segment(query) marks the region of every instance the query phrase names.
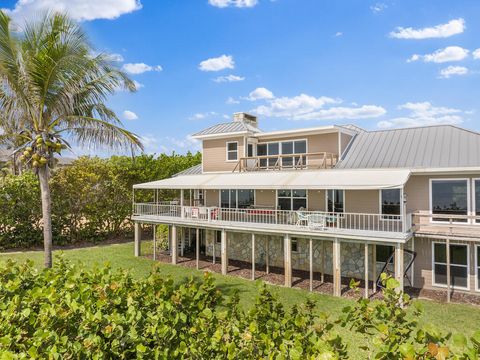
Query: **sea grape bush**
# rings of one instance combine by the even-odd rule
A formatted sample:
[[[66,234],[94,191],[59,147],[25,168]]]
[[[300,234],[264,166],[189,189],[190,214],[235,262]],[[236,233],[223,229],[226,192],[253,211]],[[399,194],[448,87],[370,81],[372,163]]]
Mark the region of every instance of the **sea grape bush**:
[[[385,274],[381,274],[384,287],[382,300],[373,300],[361,298],[352,306],[345,307],[339,321],[342,326],[347,326],[351,329],[365,335],[366,342],[359,347],[367,352],[372,359],[403,359],[408,360],[421,359],[442,360],[447,359],[476,360],[480,359],[480,330],[471,337],[470,343],[463,334],[442,334],[432,325],[419,326],[418,320],[422,313],[421,303],[413,301],[407,294],[397,291],[399,285],[398,281]],[[359,284],[352,280],[351,287],[356,288]],[[412,311],[406,310],[413,305]]]
[[[86,271],[82,266],[59,259],[53,269],[37,270],[31,262],[20,264],[10,261],[0,267],[0,358],[107,359],[115,358],[176,359],[238,359],[261,358],[284,359],[337,359],[346,358],[345,346],[339,336],[332,331],[333,323],[329,321],[326,315],[317,313],[312,302],[286,311],[264,285],[260,288],[256,306],[246,313],[238,307],[238,296],[232,296],[227,302],[213,282],[213,278],[206,273],[203,281],[190,280],[178,285],[155,270],[145,279],[135,280],[126,272],[113,271],[108,266]]]

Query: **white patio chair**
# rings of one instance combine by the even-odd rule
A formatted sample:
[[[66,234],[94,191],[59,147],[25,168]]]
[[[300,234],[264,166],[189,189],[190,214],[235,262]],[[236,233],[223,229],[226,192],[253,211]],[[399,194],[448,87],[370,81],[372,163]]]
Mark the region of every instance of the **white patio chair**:
[[[325,230],[326,228],[326,216],[322,214],[312,214],[307,216],[308,220],[308,226],[310,229],[321,230]]]
[[[308,225],[308,215],[304,213],[302,208],[298,210],[300,211],[296,211],[296,216],[297,220],[296,222],[296,226],[303,226]]]

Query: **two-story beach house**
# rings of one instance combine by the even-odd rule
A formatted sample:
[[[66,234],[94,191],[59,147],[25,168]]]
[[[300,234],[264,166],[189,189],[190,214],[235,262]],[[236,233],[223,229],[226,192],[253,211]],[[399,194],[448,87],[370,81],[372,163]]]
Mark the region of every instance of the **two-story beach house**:
[[[301,270],[315,274],[332,279],[333,295],[341,295],[342,283],[351,278],[361,279],[367,296],[376,289],[378,274],[383,271],[389,272],[404,286],[433,290],[462,292],[480,292],[480,133],[447,125],[376,131],[366,131],[353,125],[320,127],[266,132],[259,129],[256,117],[245,113],[235,113],[232,121],[210,127],[193,135],[202,142],[202,163],[168,179],[135,185],[133,219],[136,225],[135,238],[135,253],[140,256],[141,224],[169,224],[171,262],[177,263],[180,254],[189,250],[194,257],[205,256],[220,260],[222,273],[227,274],[230,259],[249,263],[255,278],[255,266],[282,268],[285,286],[292,286],[292,271]],[[178,191],[178,200],[165,202],[158,196],[160,188]],[[147,202],[146,191],[152,194]]]

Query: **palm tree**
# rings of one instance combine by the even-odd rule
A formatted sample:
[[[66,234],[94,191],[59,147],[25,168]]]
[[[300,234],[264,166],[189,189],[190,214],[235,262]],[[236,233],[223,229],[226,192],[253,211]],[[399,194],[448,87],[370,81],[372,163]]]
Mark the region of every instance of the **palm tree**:
[[[52,267],[52,243],[51,200],[49,182],[49,171],[54,159],[54,154],[70,148],[69,142],[90,147],[106,146],[125,149],[142,148],[141,142],[137,136],[124,129],[116,114],[105,105],[108,96],[120,88],[135,91],[135,85],[125,74],[116,67],[106,54],[96,54],[90,45],[86,36],[78,24],[61,14],[46,14],[42,20],[26,24],[21,32],[13,32],[10,18],[0,10],[0,108],[2,112],[0,119],[0,133],[4,140],[9,139],[18,145],[15,151],[26,166],[31,168],[38,174],[41,193],[45,258],[45,267]],[[19,131],[8,131],[8,129],[22,129]]]

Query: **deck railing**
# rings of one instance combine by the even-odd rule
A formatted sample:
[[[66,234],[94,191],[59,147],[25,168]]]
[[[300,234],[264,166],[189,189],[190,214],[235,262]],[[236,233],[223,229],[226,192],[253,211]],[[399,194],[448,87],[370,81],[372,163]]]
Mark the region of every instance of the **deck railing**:
[[[268,155],[248,157],[241,157],[232,172],[238,172],[268,170],[281,170],[314,169],[325,169],[332,168],[338,163],[338,157],[335,153],[321,152],[316,152],[312,153],[285,154],[273,155]]]
[[[204,222],[223,222],[235,224],[241,223],[258,224],[289,226],[316,231],[327,231],[343,230],[397,233],[406,233],[410,231],[411,225],[411,213],[405,216],[359,213],[340,213],[317,211],[295,211],[268,209],[234,209],[215,207],[182,206],[173,204],[137,203],[134,206],[134,216],[172,217]]]

